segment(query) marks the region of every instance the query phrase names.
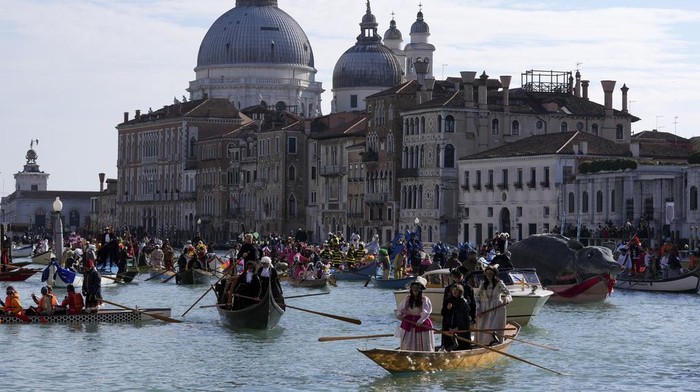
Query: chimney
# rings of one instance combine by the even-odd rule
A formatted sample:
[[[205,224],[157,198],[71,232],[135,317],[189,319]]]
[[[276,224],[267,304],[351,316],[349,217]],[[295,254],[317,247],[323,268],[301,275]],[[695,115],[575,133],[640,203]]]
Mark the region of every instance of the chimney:
[[[430,79],[425,79],[424,89],[425,95],[425,100],[428,101],[432,99],[433,97],[433,93],[434,87],[436,80],[433,78],[428,78]]]
[[[576,143],[572,145],[573,153],[575,155],[579,155],[580,153],[579,144],[576,144]]]
[[[304,118],[304,131],[305,135],[309,136],[311,132],[311,120],[310,118],[306,118],[305,120]]]
[[[487,95],[488,89],[487,91],[488,76],[484,71],[480,77],[480,79],[478,89],[478,103],[480,106],[482,105],[486,106],[488,103],[487,99]]]
[[[137,109],[135,112],[135,119],[138,120],[140,119],[140,110]]]
[[[632,142],[634,143],[630,143],[630,151],[632,155],[632,157],[634,157],[636,158],[640,156],[640,146],[638,142]]]
[[[103,192],[104,190],[105,173],[99,173],[98,176],[99,176],[100,186],[100,192]]]
[[[582,98],[586,100],[588,100],[588,91],[589,83],[591,83],[587,80],[583,80],[581,83],[582,89]]]
[[[628,92],[629,88],[624,83],[622,89],[621,87],[622,95],[622,112],[627,113],[628,113]]]
[[[129,112],[124,112],[124,123],[128,122],[129,120]]]
[[[611,117],[613,112],[613,108],[612,104],[614,87],[616,82],[609,80],[602,80],[601,84],[604,91],[604,101],[605,111],[606,117]]]
[[[581,141],[580,145],[581,153],[581,154],[586,155],[588,154],[588,142],[586,141]]]
[[[577,70],[575,74],[575,80],[574,95],[577,97],[581,97],[581,76],[579,71]]]
[[[503,102],[504,112],[509,112],[509,87],[511,82],[511,78],[513,78],[509,75],[503,75],[499,77],[501,78],[500,79],[503,90]]]
[[[473,98],[474,94],[473,89],[476,72],[472,71],[461,71],[460,74],[462,78],[462,81],[464,85],[464,91],[465,107],[473,107]]]

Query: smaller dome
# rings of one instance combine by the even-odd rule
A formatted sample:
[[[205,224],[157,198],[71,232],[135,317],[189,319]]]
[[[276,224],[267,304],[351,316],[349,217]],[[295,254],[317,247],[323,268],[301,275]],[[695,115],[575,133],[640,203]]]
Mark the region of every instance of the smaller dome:
[[[376,21],[376,17],[372,14],[368,12],[368,13],[364,15],[362,19],[362,23],[377,23]]]
[[[384,40],[402,40],[402,35],[400,31],[396,28],[396,24],[395,20],[392,19],[390,23],[390,28],[385,32],[384,36]]]
[[[429,28],[428,23],[424,22],[423,15],[422,11],[419,11],[417,15],[417,20],[412,25],[410,30],[411,34],[416,33],[429,33]]]

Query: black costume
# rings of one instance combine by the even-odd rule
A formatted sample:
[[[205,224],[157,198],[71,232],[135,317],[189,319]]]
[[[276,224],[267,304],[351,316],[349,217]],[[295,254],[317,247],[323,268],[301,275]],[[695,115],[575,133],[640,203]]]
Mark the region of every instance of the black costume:
[[[248,272],[244,271],[241,275],[239,275],[233,288],[234,298],[233,310],[239,310],[255,304],[259,302],[254,299],[261,297],[261,293],[262,285],[259,276],[253,272],[251,273],[250,282],[247,282]]]

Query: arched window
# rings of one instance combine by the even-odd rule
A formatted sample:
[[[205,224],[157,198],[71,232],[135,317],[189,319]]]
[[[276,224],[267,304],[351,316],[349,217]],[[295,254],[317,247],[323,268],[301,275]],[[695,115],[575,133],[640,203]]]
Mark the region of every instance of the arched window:
[[[615,190],[612,190],[610,194],[610,203],[609,201],[610,208],[609,206],[610,212],[615,212],[616,208],[616,203],[615,194],[616,196]]]
[[[296,179],[296,170],[294,166],[292,165],[290,165],[288,169],[288,176],[287,180],[290,181],[295,181]]]
[[[519,135],[520,131],[520,128],[519,121],[515,120],[513,121],[512,122],[511,131],[511,135]]]
[[[455,149],[453,145],[449,144],[445,146],[443,156],[444,154],[444,162],[443,167],[448,168],[454,168],[455,166]]]
[[[616,139],[620,140],[624,138],[624,129],[622,124],[618,124],[616,127]]]
[[[589,206],[588,207],[589,199],[588,194],[587,192],[583,192],[581,198],[581,212],[586,213],[588,212]]]
[[[601,213],[603,210],[603,196],[602,191],[597,191],[596,194],[596,211],[597,213]]]
[[[438,133],[442,132],[442,116],[440,115],[438,115],[437,120],[437,131]]]
[[[439,185],[435,185],[434,192],[434,203],[433,208],[438,209],[440,208],[440,190]]]
[[[598,135],[599,133],[599,128],[598,124],[592,124],[591,127],[591,133],[595,135]]]
[[[288,215],[289,217],[293,217],[297,215],[297,204],[295,196],[292,193],[288,198]]]
[[[574,213],[575,211],[575,197],[573,192],[570,192],[568,195],[568,213]]]
[[[449,115],[445,117],[445,132],[451,132],[451,133],[455,132],[455,121],[453,116],[451,115]]]
[[[689,208],[694,211],[698,209],[698,188],[695,186],[691,186],[690,189]]]
[[[409,121],[407,118],[404,123],[404,133],[405,135],[409,135]]]
[[[563,132],[567,132],[568,130],[568,123],[564,121],[562,121],[560,125],[560,131]]]
[[[425,133],[425,117],[421,117],[420,120],[420,133]]]
[[[493,119],[492,122],[491,127],[492,135],[499,135],[500,131],[499,119]]]

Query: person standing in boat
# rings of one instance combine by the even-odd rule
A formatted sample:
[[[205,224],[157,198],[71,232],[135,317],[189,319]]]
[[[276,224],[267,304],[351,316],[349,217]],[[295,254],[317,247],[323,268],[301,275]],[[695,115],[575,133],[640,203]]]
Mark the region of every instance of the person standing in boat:
[[[495,344],[500,343],[503,330],[506,325],[506,310],[505,306],[512,301],[512,297],[504,282],[498,276],[498,265],[489,265],[484,270],[484,280],[475,292],[476,306],[476,329],[486,331],[476,333],[476,341],[481,344]]]
[[[415,281],[410,284],[409,293],[397,309],[396,312],[397,317],[402,320],[398,332],[401,350],[422,351],[434,351],[434,343],[433,322],[429,317],[432,311],[432,304],[429,298],[423,295],[427,282],[425,278],[421,277],[417,277]]]
[[[233,310],[239,310],[258,303],[261,296],[261,291],[262,287],[260,278],[255,271],[255,264],[253,261],[249,261],[246,265],[246,269],[237,279],[232,290],[234,295],[233,306]]]
[[[379,256],[379,263],[381,267],[382,271],[382,280],[388,280],[390,275],[391,269],[391,265],[387,249],[381,247],[378,252]]]
[[[84,274],[82,289],[82,295],[86,298],[85,309],[87,313],[96,313],[101,303],[102,296],[101,295],[101,276],[95,267],[93,260],[88,260],[87,265],[88,269]]]
[[[166,239],[163,248],[164,257],[163,261],[164,267],[165,268],[170,271],[174,271],[174,262],[175,252],[172,246],[170,245],[169,240]]]
[[[250,232],[244,235],[244,242],[241,247],[238,253],[239,257],[243,258],[245,265],[249,262],[257,263],[258,259],[258,251],[253,241],[253,236]]]
[[[471,340],[471,333],[469,330],[475,322],[475,313],[473,291],[471,293],[471,304],[465,291],[468,288],[459,283],[455,283],[450,286],[450,291],[445,301],[443,317],[443,330],[445,330],[444,325],[446,322],[449,326],[448,331],[455,336],[448,339],[452,340],[449,345],[445,345],[447,340],[443,339],[443,346],[447,351],[458,350],[467,350],[472,348],[471,343],[464,340]],[[457,340],[456,336],[462,338]]]
[[[461,267],[450,270],[451,283],[445,287],[441,312],[443,318],[442,325],[442,331],[451,331],[455,326],[453,319],[461,322],[465,318],[469,319],[471,325],[476,319],[476,306],[474,293],[474,289],[466,283],[463,273],[465,267]],[[454,315],[456,304],[449,305],[453,302],[452,297],[453,288],[458,285],[462,286],[460,291],[468,307],[464,309],[460,306],[459,311],[466,311],[466,315]],[[447,349],[455,345],[457,339],[452,338],[443,334],[441,340],[441,347]],[[470,334],[460,335],[471,340]],[[470,328],[468,325],[467,328],[459,328],[463,330]]]
[[[271,259],[268,255],[261,258],[261,267],[258,269],[257,274],[259,276],[261,283],[261,292],[263,296],[268,292],[268,285],[272,284],[271,289],[272,294],[274,298],[280,298],[283,294],[277,271],[274,267],[271,266]]]

